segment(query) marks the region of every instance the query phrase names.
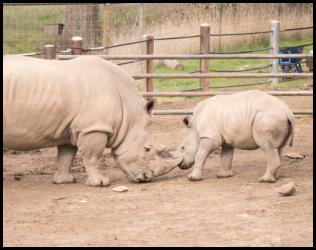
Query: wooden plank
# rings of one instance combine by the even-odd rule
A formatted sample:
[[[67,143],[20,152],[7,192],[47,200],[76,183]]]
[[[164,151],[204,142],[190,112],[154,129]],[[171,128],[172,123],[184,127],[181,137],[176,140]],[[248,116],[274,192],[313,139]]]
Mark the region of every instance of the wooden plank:
[[[177,97],[181,96],[186,97],[201,97],[206,96],[227,95],[235,93],[237,92],[235,92],[226,91],[224,92],[142,92],[143,97]],[[275,96],[313,96],[313,91],[266,91],[265,93]]]
[[[161,60],[166,59],[266,59],[289,58],[313,58],[313,54],[202,54],[200,55],[96,55],[104,59],[109,60],[122,60],[145,59],[157,59]],[[58,55],[56,59],[63,60],[72,59],[81,56],[88,56],[86,55]]]
[[[153,115],[191,115],[193,114],[193,110],[153,110]],[[313,115],[313,110],[292,110],[293,114],[296,115]]]
[[[136,79],[149,78],[169,79],[172,78],[266,78],[279,77],[281,78],[286,77],[303,78],[308,77],[306,78],[311,78],[313,77],[313,73],[196,73],[192,74],[188,73],[174,73],[166,74],[155,73],[151,74],[137,74],[132,76]]]

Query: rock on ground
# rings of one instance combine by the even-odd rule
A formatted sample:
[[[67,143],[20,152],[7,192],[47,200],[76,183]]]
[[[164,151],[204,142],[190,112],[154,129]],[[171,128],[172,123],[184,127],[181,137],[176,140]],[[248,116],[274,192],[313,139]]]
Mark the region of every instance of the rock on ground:
[[[118,186],[111,189],[115,192],[123,192],[128,191],[128,187],[126,186]]]
[[[281,195],[286,196],[288,196],[294,194],[296,190],[293,182],[291,182],[289,183],[284,185],[279,188],[278,191]]]

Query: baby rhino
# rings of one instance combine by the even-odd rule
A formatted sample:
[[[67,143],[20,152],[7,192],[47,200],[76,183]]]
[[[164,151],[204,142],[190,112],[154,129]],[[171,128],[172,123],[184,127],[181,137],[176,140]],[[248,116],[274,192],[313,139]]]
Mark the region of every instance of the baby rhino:
[[[216,149],[222,147],[221,158],[221,167],[217,175],[219,177],[226,177],[233,176],[233,172],[231,169],[234,148],[245,150],[252,150],[261,148],[266,155],[267,163],[267,168],[265,174],[258,180],[261,182],[275,182],[277,177],[276,173],[281,163],[281,154],[283,149],[290,139],[289,145],[292,146],[294,133],[294,118],[293,114],[287,105],[279,99],[256,89],[237,93],[230,95],[219,95],[207,99],[199,103],[196,107],[191,118],[186,117],[183,121],[187,127],[185,137],[175,153],[178,156],[182,155],[184,159],[179,166],[182,169],[189,169],[193,164],[193,171],[188,175],[189,180],[196,181],[202,179],[202,168],[209,154]]]

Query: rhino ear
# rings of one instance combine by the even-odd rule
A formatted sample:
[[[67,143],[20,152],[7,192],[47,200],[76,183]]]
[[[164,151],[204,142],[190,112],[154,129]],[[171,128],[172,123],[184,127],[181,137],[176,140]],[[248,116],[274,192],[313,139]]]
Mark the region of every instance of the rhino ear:
[[[187,116],[183,118],[183,123],[187,126],[185,127],[189,127],[190,118],[191,117]]]
[[[153,99],[151,99],[147,101],[144,107],[146,112],[149,114],[151,114],[155,104],[155,100]]]

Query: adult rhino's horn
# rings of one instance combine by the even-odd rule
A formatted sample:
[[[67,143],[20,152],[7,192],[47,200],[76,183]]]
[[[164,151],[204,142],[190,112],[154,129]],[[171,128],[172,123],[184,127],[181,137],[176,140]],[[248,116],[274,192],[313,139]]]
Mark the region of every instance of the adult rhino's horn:
[[[162,161],[164,163],[159,167],[157,171],[154,171],[154,176],[160,176],[165,174],[169,172],[180,165],[182,163],[183,159],[183,157],[179,157],[175,158],[165,159]]]
[[[158,151],[159,153],[165,150],[168,150],[166,146],[162,144],[156,144],[157,153]]]
[[[165,158],[169,158],[173,156],[170,153],[170,149],[166,146],[162,144],[156,144],[156,150],[158,154],[159,155]]]
[[[171,157],[170,152],[169,154],[170,150],[168,147],[162,144],[156,144],[156,147],[157,153],[161,155],[162,156],[167,157]]]
[[[176,158],[171,159],[167,159],[166,161],[170,166],[175,167],[179,166],[182,162],[184,158],[181,156]]]
[[[174,151],[170,151],[168,152],[172,158],[178,158],[179,156],[178,152],[176,150]]]

